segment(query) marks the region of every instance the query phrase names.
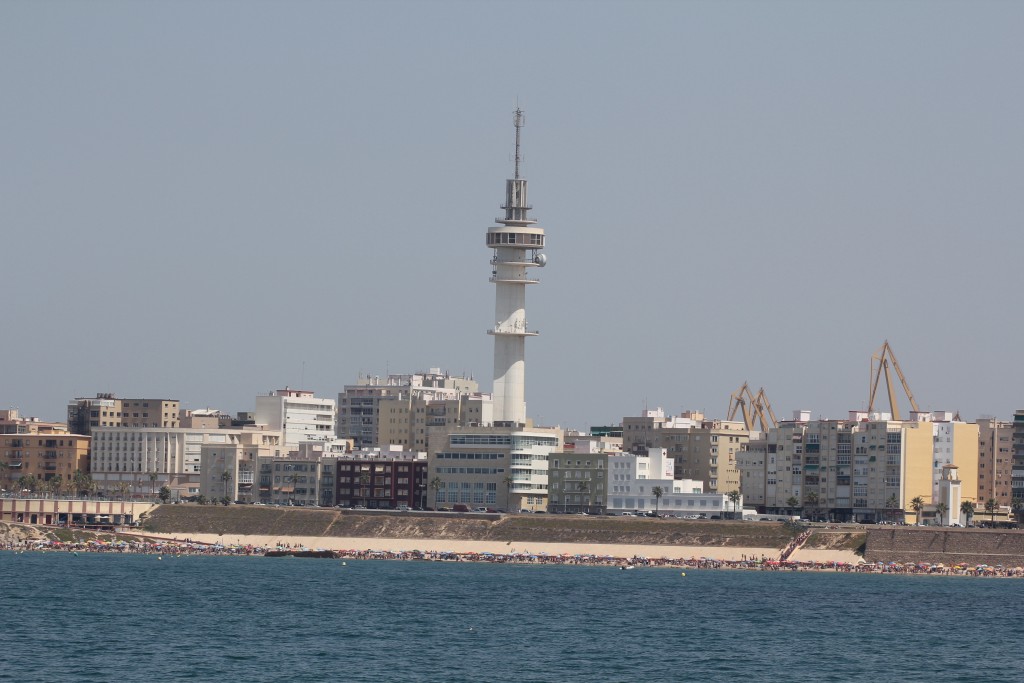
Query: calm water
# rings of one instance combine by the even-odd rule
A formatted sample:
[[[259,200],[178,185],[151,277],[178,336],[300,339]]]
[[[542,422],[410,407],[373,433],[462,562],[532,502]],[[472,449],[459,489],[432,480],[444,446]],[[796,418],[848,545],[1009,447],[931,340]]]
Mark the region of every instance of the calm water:
[[[625,572],[609,568],[358,561],[275,558],[115,556],[0,552],[1,680],[56,683],[63,681],[635,681],[1023,681],[1024,667],[1016,650],[1024,639],[1023,580],[714,571],[646,569]]]

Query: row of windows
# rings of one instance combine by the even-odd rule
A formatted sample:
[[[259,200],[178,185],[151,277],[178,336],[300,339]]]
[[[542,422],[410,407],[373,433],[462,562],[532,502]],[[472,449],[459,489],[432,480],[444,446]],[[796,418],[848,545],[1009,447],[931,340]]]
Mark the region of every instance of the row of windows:
[[[544,244],[544,235],[540,234],[526,233],[487,233],[487,245],[518,245],[542,247]]]
[[[504,454],[500,453],[449,453],[441,452],[435,456],[439,459],[472,460],[495,460],[504,459]]]
[[[462,467],[439,467],[434,469],[437,474],[501,474],[506,471],[502,468],[484,468]]]
[[[462,435],[451,435],[450,440],[451,445],[508,445],[512,444],[511,437],[507,435],[487,434],[464,434]]]

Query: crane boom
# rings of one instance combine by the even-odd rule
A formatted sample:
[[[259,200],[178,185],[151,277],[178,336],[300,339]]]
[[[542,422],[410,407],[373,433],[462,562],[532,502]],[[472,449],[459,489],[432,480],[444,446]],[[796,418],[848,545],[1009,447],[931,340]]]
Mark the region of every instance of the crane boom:
[[[867,412],[871,413],[873,409],[879,382],[884,373],[892,418],[897,421],[901,419],[894,385],[889,371],[890,361],[894,370],[898,377],[910,403],[913,411],[918,412],[919,408],[896,358],[887,339],[881,348],[872,355],[871,362],[871,382]]]

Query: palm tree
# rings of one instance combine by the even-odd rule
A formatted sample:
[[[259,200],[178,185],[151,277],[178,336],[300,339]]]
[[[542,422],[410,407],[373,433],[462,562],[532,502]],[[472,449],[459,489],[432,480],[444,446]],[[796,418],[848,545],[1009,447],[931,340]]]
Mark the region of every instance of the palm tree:
[[[654,496],[654,515],[656,518],[658,508],[660,503],[662,503],[662,497],[665,496],[665,489],[659,486],[655,486],[650,489],[650,493]],[[730,496],[731,499],[731,493]]]
[[[11,468],[9,464],[5,462],[0,462],[0,482],[3,482],[4,485],[0,487],[6,489],[6,487],[9,483],[10,472]]]
[[[895,514],[895,510],[899,507],[899,502],[897,496],[894,494],[886,501],[885,506],[887,511],[886,515],[890,522],[894,521]]]
[[[151,492],[154,497],[156,496],[156,482],[158,478],[157,472],[153,471],[148,474],[149,479],[151,484]]]
[[[131,489],[131,484],[127,481],[118,481],[114,488],[114,489],[121,497],[121,499],[123,502],[126,498],[128,493]]]
[[[947,504],[945,502],[941,502],[935,505],[936,514],[939,520],[939,526],[943,526],[942,519],[943,521],[943,516],[947,513],[949,509]]]
[[[1017,522],[1024,521],[1024,498],[1016,497],[1011,500],[1011,509],[1016,515],[1019,521]]]
[[[799,500],[794,496],[790,496],[786,501],[786,505],[788,510],[789,510],[788,514],[792,514],[792,511],[800,506]]]
[[[511,503],[511,491],[514,481],[513,477],[508,473],[503,479],[502,482],[506,487],[506,501],[505,508],[510,512],[514,512]]]
[[[297,474],[293,472],[284,476],[284,482],[290,485],[291,487],[289,499],[289,503],[293,502],[295,497],[295,492],[296,484],[299,478]],[[362,477],[359,478],[362,480]],[[362,475],[365,476],[369,475]]]
[[[966,520],[965,524],[970,527],[971,521],[975,512],[976,506],[974,502],[969,500],[963,500],[960,506],[960,512],[964,515]]]
[[[589,494],[590,487],[588,481],[582,481],[577,484],[577,488],[581,495],[581,496]],[[585,504],[581,503],[581,512],[586,512],[586,509],[589,509],[589,500],[586,500]],[[656,490],[659,487],[655,487]]]
[[[17,486],[19,495],[24,490],[28,490],[29,492],[34,493],[38,490],[40,483],[38,479],[33,475],[21,475],[17,481]]]
[[[359,479],[361,495],[365,506],[367,504],[369,495],[368,488],[371,481],[370,473],[365,471],[360,474]]]
[[[922,522],[921,514],[925,506],[924,500],[922,496],[915,496],[910,502],[910,506],[916,515],[916,524],[920,526]]]
[[[815,510],[816,510],[820,500],[819,495],[814,491],[808,493],[805,497],[805,503],[810,507]]]
[[[434,476],[429,482],[428,486],[434,492],[435,503],[434,507],[436,511],[438,507],[438,492],[444,487],[444,483],[439,476]],[[510,479],[510,477],[506,477],[506,479]]]
[[[227,494],[227,490],[228,484],[233,477],[232,473],[228,469],[224,469],[220,477],[223,485],[223,498],[226,500],[230,500]]]
[[[993,497],[985,501],[984,508],[986,513],[990,514],[990,522],[994,525],[994,521],[995,513],[998,508],[998,503]]]
[[[742,497],[741,493],[737,490],[733,490],[727,494],[727,497],[733,506],[733,517],[735,520],[738,504]]]

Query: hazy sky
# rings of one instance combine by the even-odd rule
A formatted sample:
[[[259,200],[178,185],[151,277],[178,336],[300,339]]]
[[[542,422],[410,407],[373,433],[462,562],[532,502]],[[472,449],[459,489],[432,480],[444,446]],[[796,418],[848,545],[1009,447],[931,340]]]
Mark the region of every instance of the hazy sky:
[[[2,289],[0,404],[46,419],[64,419],[67,400],[108,390],[121,396],[179,398],[186,407],[253,410],[256,395],[289,385],[332,397],[361,373],[412,372],[434,367],[472,374],[491,390],[494,294],[485,242],[511,174],[516,102],[526,111],[524,171],[536,217],[547,232],[549,263],[528,293],[529,326],[542,332],[527,343],[527,412],[542,423],[586,429],[658,406],[724,417],[730,393],[745,381],[765,388],[780,417],[802,407],[827,418],[867,406],[870,354],[889,339],[921,408],[1006,417],[1021,406],[1020,321],[1013,292],[1020,291],[1024,204],[1024,2],[0,2],[0,282]]]

